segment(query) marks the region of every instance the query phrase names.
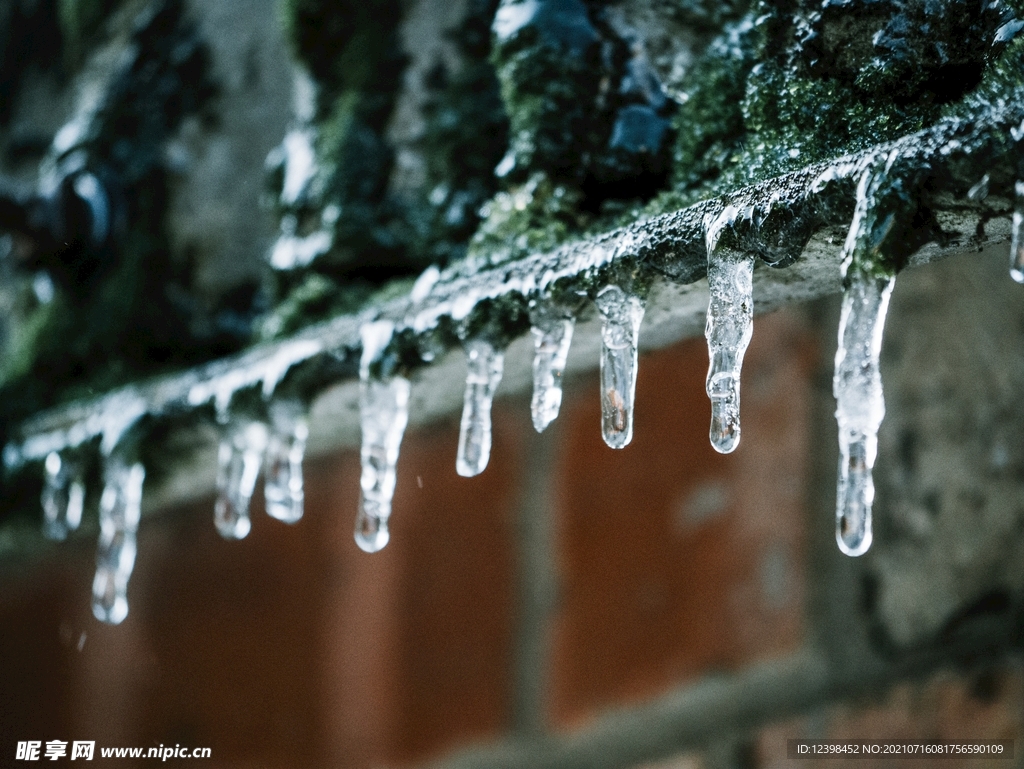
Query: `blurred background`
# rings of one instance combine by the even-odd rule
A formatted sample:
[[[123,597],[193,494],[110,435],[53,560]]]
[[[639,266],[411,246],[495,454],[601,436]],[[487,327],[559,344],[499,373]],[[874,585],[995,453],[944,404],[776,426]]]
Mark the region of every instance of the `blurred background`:
[[[0,529],[0,766],[15,766],[18,741],[95,740],[98,746],[209,746],[209,767],[764,767],[820,763],[787,759],[786,739],[1019,739],[1024,721],[1024,406],[1024,304],[1006,269],[1006,241],[899,274],[881,356],[887,408],[876,467],[875,546],[861,559],[841,556],[833,539],[837,445],[832,385],[839,297],[797,304],[757,318],[743,373],[743,443],[734,455],[718,455],[708,443],[707,345],[697,338],[641,354],[634,441],[620,453],[602,443],[596,359],[567,379],[560,418],[540,435],[530,425],[528,394],[499,395],[494,407],[494,447],[488,470],[472,480],[455,475],[458,414],[409,429],[401,450],[389,547],[369,556],[351,541],[359,484],[359,452],[342,446],[306,458],[304,518],[290,527],[267,516],[258,486],[249,537],[228,543],[212,525],[213,490],[205,473],[145,512],[125,622],[113,627],[96,621],[88,604],[95,563],[95,522],[60,545],[25,539],[22,529],[39,527],[39,478],[5,478]],[[430,264],[491,264],[546,248],[568,236],[700,199],[735,160],[719,139],[701,146],[697,166],[684,106],[701,93],[693,78],[724,90],[707,61],[745,57],[746,18],[765,9],[740,3],[423,0],[321,3],[313,0],[0,0],[0,438],[38,410],[147,376],[214,359],[393,295]],[[962,68],[918,102],[897,95],[903,128],[974,84]],[[1005,28],[1014,8],[980,4],[963,23],[964,39]],[[1024,746],[1010,760],[944,759],[942,766],[1020,765]],[[877,3],[893,25],[918,5]],[[848,38],[879,27],[851,11]],[[570,95],[543,92],[552,72]],[[934,23],[932,42],[956,27]],[[161,464],[175,473],[174,451]]]

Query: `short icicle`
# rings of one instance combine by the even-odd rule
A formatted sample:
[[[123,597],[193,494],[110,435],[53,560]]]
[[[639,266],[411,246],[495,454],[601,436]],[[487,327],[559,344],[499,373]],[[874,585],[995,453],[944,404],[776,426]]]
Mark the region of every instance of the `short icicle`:
[[[1012,278],[1019,283],[1024,283],[1024,230],[1024,192],[1024,181],[1018,181],[1015,185],[1015,206],[1012,221],[1011,250],[1010,255],[1011,266],[1010,273]]]
[[[54,451],[47,456],[45,462],[44,486],[41,497],[41,502],[44,514],[44,534],[47,538],[60,541],[66,539],[69,533],[77,530],[81,521],[85,494],[83,475],[84,468],[80,462],[66,455],[62,457],[58,452]]]
[[[709,435],[712,448],[721,453],[730,453],[736,449],[740,440],[740,378],[743,358],[752,336],[753,320],[753,304],[752,281],[754,258],[726,248],[716,247],[723,227],[723,217],[730,216],[727,210],[707,229],[708,277],[710,300],[707,315],[705,333],[709,349],[709,367],[706,383],[706,390],[711,402],[711,423]]]
[[[136,557],[136,535],[140,517],[142,493],[145,471],[142,463],[130,461],[116,452],[105,458],[104,475],[104,488],[100,503],[100,535],[97,556],[97,566],[93,584],[93,612],[97,619],[109,624],[120,624],[128,615],[127,588]]]
[[[502,378],[504,358],[504,352],[495,348],[491,343],[482,339],[474,339],[466,343],[467,375],[456,464],[457,473],[464,477],[473,477],[485,471],[489,460],[492,443],[491,410],[494,394]]]
[[[294,523],[302,518],[304,509],[303,461],[308,433],[308,421],[303,404],[297,400],[290,399],[273,401],[270,406],[270,430],[265,459],[265,475],[264,490],[267,514],[286,523]]]
[[[251,531],[250,502],[262,464],[267,442],[267,426],[259,421],[232,415],[227,419],[218,452],[217,497],[215,504],[215,522],[218,532],[226,539],[243,539]]]
[[[600,364],[602,432],[605,443],[612,448],[621,449],[630,443],[633,431],[633,412],[638,362],[637,340],[644,312],[644,304],[638,297],[630,295],[617,286],[609,285],[600,291],[595,301],[602,317],[602,350]]]
[[[530,315],[535,345],[533,364],[533,392],[531,404],[532,423],[539,434],[558,416],[562,399],[562,381],[576,321],[549,303],[537,302],[531,308]]]
[[[381,550],[390,540],[388,524],[396,481],[396,467],[401,443],[408,420],[408,405],[410,393],[410,382],[402,376],[386,374],[380,359],[393,334],[393,322],[381,320],[365,324],[361,329],[363,347],[360,368],[360,417],[362,434],[361,453],[361,497],[354,535],[357,545],[365,552],[372,553]]]

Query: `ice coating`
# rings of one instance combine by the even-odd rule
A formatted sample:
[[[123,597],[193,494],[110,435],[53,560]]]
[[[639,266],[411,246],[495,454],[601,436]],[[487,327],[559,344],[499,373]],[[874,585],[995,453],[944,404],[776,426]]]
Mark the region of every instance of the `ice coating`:
[[[81,462],[52,451],[46,458],[44,466],[44,483],[41,499],[44,516],[44,535],[51,540],[64,540],[70,532],[77,530],[81,521],[85,494],[85,488],[83,478],[83,467]]]
[[[237,391],[260,384],[265,397],[270,397],[281,380],[293,366],[319,353],[325,347],[322,340],[299,338],[278,345],[269,353],[258,349],[240,359],[235,365],[225,369],[190,386],[186,397],[189,405],[198,406],[206,403],[212,399],[218,414],[225,413]]]
[[[389,343],[395,326],[391,321],[376,321],[362,325],[360,330],[363,346],[360,368],[360,419],[362,435],[361,448],[361,497],[354,535],[357,545],[366,552],[378,552],[389,542],[388,523],[396,480],[396,467],[401,442],[408,420],[409,382],[405,377],[373,375],[371,369]]]
[[[280,198],[281,203],[285,205],[294,205],[305,190],[316,173],[317,164],[314,146],[315,136],[309,129],[292,128],[285,136],[281,146],[284,156],[285,175]]]
[[[267,442],[267,426],[261,422],[238,417],[228,419],[218,450],[217,497],[215,504],[215,524],[219,533],[226,539],[241,539],[247,536],[251,528],[249,505],[262,464]]]
[[[1012,228],[1010,258],[1011,266],[1010,273],[1012,278],[1019,283],[1024,283],[1024,232],[1021,231],[1024,227],[1024,181],[1016,181],[1015,186],[1015,206],[1012,221]]]
[[[609,447],[619,449],[624,448],[631,441],[633,429],[633,411],[638,361],[637,339],[644,312],[644,304],[638,297],[630,295],[617,286],[609,285],[600,291],[596,299],[596,303],[602,317],[602,349],[600,363],[602,430],[604,440]]]
[[[270,407],[270,429],[265,458],[265,479],[264,486],[266,510],[270,516],[287,523],[294,523],[302,518],[304,507],[303,461],[308,433],[308,420],[304,405],[296,400],[274,401]]]
[[[706,383],[706,390],[711,402],[711,423],[709,436],[713,448],[720,453],[730,453],[737,448],[740,438],[740,379],[743,357],[751,339],[753,323],[753,305],[752,282],[754,258],[717,245],[723,219],[728,214],[728,208],[707,231],[708,275],[710,297],[705,330],[709,351],[709,367]]]
[[[475,339],[466,343],[467,375],[456,464],[458,475],[465,477],[472,477],[481,474],[486,468],[489,460],[492,443],[491,409],[494,395],[503,375],[504,352],[497,350],[487,340]]]
[[[422,272],[416,280],[410,292],[409,298],[410,302],[415,303],[423,302],[428,297],[433,286],[437,283],[441,276],[439,268],[435,265],[431,265]]]
[[[142,492],[145,470],[141,463],[127,461],[122,455],[114,453],[106,458],[104,470],[104,488],[100,504],[100,534],[97,555],[97,566],[93,584],[93,612],[98,620],[111,624],[120,624],[128,614],[127,588],[136,557],[136,535],[140,517]]]
[[[546,303],[538,303],[531,308],[530,315],[535,346],[533,365],[533,392],[531,404],[531,412],[533,424],[538,433],[543,431],[558,415],[562,398],[562,381],[576,320]]]
[[[858,270],[850,272],[848,286],[844,294],[839,329],[839,344],[836,355],[833,389],[837,404],[836,415],[839,427],[840,456],[836,514],[837,522],[836,539],[841,550],[849,556],[859,556],[869,549],[872,539],[871,520],[874,489],[872,470],[877,455],[877,433],[885,412],[879,364],[883,327],[895,278],[878,277]]]

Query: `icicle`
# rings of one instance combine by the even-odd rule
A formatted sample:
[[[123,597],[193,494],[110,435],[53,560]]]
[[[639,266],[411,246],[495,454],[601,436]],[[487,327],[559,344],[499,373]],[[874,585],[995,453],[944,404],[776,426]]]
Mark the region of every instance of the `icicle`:
[[[388,522],[396,481],[396,466],[401,442],[408,419],[409,381],[401,376],[385,376],[378,372],[371,372],[390,340],[395,326],[389,321],[377,321],[361,327],[363,350],[360,368],[360,410],[362,437],[361,456],[361,500],[355,528],[355,542],[365,552],[378,552],[389,542]]]
[[[874,276],[860,271],[853,271],[844,295],[839,330],[839,345],[836,355],[833,389],[837,402],[836,416],[839,424],[840,457],[837,496],[837,543],[846,555],[857,556],[867,552],[872,540],[871,519],[874,490],[872,471],[877,452],[877,433],[885,412],[879,364],[883,328],[894,279]]]
[[[558,311],[549,304],[539,303],[532,306],[530,314],[535,344],[535,353],[533,363],[533,393],[531,407],[533,425],[538,433],[542,432],[558,415],[562,398],[562,380],[576,320]]]
[[[140,517],[142,492],[145,470],[141,463],[130,463],[116,453],[106,457],[104,469],[104,489],[100,504],[100,534],[97,558],[97,567],[93,584],[93,612],[97,619],[110,624],[120,624],[128,614],[127,587],[136,557],[136,534]]]
[[[266,511],[270,516],[287,523],[293,523],[302,518],[304,506],[303,461],[308,431],[308,423],[303,404],[296,400],[274,401],[270,407],[271,429],[267,445],[265,464],[265,493]]]
[[[897,214],[880,204],[887,176],[899,154],[894,151],[887,156],[881,156],[863,171],[858,185],[855,211],[843,250],[841,270],[845,285],[839,328],[833,385],[837,406],[840,452],[836,513],[836,538],[840,550],[850,556],[860,556],[868,550],[872,541],[873,468],[877,453],[877,433],[885,412],[879,361],[885,317],[895,279],[892,271],[886,267],[879,249]]]
[[[713,448],[720,453],[730,453],[737,448],[740,438],[740,379],[743,357],[752,335],[753,311],[752,278],[754,258],[725,248],[715,249],[728,211],[707,229],[708,275],[710,297],[705,333],[709,349],[709,369],[706,381],[706,390],[711,402],[710,440]]]
[[[220,534],[227,539],[241,539],[247,536],[251,528],[249,505],[261,467],[267,442],[267,427],[261,422],[235,417],[228,420],[218,449],[217,499],[215,505],[215,524]]]
[[[643,302],[637,297],[629,295],[617,286],[610,285],[601,290],[595,301],[602,317],[602,351],[600,367],[603,439],[609,447],[622,449],[631,441],[633,428],[633,410],[638,360],[637,342],[639,330],[644,313]]]
[[[81,520],[85,491],[83,479],[83,468],[81,463],[66,456],[62,458],[55,450],[46,457],[44,483],[41,502],[44,513],[44,534],[47,538],[55,540],[64,540],[70,532],[77,530]]]
[[[503,374],[504,352],[497,350],[487,341],[480,339],[468,341],[465,347],[467,359],[467,376],[456,465],[458,474],[465,477],[473,477],[483,472],[488,464],[492,442],[491,408],[494,395]]]
[[[979,181],[968,190],[967,196],[970,200],[977,201],[982,201],[986,199],[989,193],[990,187],[990,174],[985,173]]]
[[[1024,232],[1021,231],[1024,227],[1024,181],[1018,181],[1015,185],[1016,202],[1012,220],[1011,255],[1011,267],[1010,274],[1017,283],[1024,283]]]

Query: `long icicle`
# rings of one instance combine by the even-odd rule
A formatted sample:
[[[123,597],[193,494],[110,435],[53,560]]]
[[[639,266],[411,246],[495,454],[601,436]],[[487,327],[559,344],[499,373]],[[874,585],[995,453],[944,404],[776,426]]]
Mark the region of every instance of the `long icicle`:
[[[85,489],[81,462],[66,455],[62,457],[58,452],[54,451],[47,456],[45,462],[44,485],[41,497],[41,502],[44,513],[44,535],[51,540],[64,540],[70,532],[77,530],[81,520],[84,505]]]
[[[483,472],[488,465],[492,444],[492,431],[491,412],[494,394],[501,380],[504,360],[504,352],[495,348],[492,344],[482,339],[473,339],[466,343],[467,375],[456,464],[457,473],[464,477],[473,477]]]
[[[227,420],[225,431],[220,443],[218,453],[217,496],[215,504],[215,522],[218,532],[226,539],[243,539],[251,531],[250,502],[262,464],[267,442],[267,426],[262,422],[240,417],[232,417]]]
[[[267,514],[286,523],[295,523],[303,517],[304,499],[303,462],[308,431],[308,421],[303,404],[297,400],[276,400],[270,404],[271,428],[265,458],[265,474],[264,491]]]
[[[706,380],[706,390],[711,402],[711,422],[709,435],[712,448],[721,453],[730,453],[736,449],[740,440],[740,378],[743,358],[752,336],[753,322],[753,302],[752,281],[754,258],[717,245],[726,222],[734,218],[734,213],[727,208],[707,230],[708,279],[710,294],[705,333],[709,349],[709,368]]]
[[[390,538],[388,523],[396,480],[396,468],[400,446],[408,418],[410,383],[406,378],[372,370],[381,366],[380,359],[393,334],[394,324],[389,321],[377,321],[363,325],[361,329],[363,349],[360,368],[360,410],[362,437],[361,452],[361,497],[354,535],[357,545],[366,552],[377,552],[387,544]]]
[[[1010,274],[1017,283],[1024,283],[1024,230],[1024,192],[1024,181],[1016,181],[1015,186],[1015,206],[1012,221],[1012,230],[1010,256],[1011,267]]]
[[[872,543],[872,508],[875,492],[872,473],[877,453],[877,434],[885,412],[882,382],[879,365],[884,323],[895,279],[891,272],[871,264],[868,252],[878,217],[876,197],[888,167],[877,166],[866,169],[860,179],[854,216],[844,247],[842,270],[845,286],[838,335],[833,390],[837,402],[836,417],[838,422],[840,454],[836,506],[836,540],[841,551],[850,556],[864,555]]]
[[[549,303],[540,301],[531,307],[530,315],[535,345],[533,364],[533,391],[531,405],[532,422],[537,432],[543,432],[558,415],[562,399],[562,381],[576,321]]]
[[[612,448],[623,449],[631,441],[633,430],[633,414],[638,361],[637,339],[644,312],[643,302],[637,297],[628,294],[616,285],[609,285],[600,291],[596,299],[596,303],[602,317],[602,350],[600,362],[602,433],[605,443]]]
[[[128,614],[127,588],[136,557],[136,535],[140,517],[142,493],[145,471],[142,463],[129,461],[118,452],[105,457],[104,476],[104,488],[100,503],[100,535],[97,556],[97,566],[93,584],[93,612],[98,620],[111,624],[120,624]]]
[[[884,322],[895,278],[879,278],[858,271],[852,275],[843,299],[833,388],[837,403],[836,415],[839,426],[840,456],[837,496],[837,543],[846,555],[857,556],[866,552],[872,543],[872,507],[874,496],[872,472],[877,453],[877,433],[885,412],[879,360]]]

